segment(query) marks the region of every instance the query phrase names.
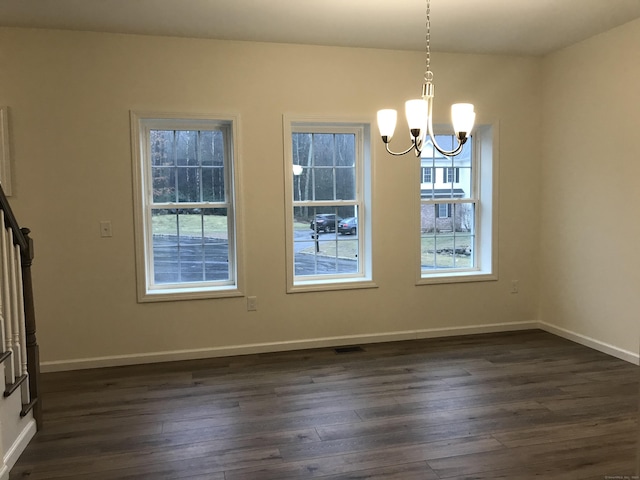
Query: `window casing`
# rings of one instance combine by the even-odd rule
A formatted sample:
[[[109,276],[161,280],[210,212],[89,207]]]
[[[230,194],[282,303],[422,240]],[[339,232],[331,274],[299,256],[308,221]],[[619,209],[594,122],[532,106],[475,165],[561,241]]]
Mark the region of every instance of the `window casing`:
[[[287,291],[291,293],[302,291],[373,287],[371,272],[370,191],[371,173],[369,156],[370,146],[369,125],[364,123],[310,120],[285,116],[284,120],[285,140],[285,173],[287,221]]]
[[[149,114],[132,114],[132,132],[134,148],[134,172],[136,204],[136,237],[138,288],[138,301],[173,300],[241,295],[241,257],[237,241],[239,237],[238,200],[236,196],[237,170],[234,164],[234,156],[236,151],[235,118],[185,115]]]
[[[419,272],[417,284],[442,283],[464,281],[493,280],[497,278],[495,247],[497,238],[495,218],[497,214],[497,152],[493,145],[497,142],[497,128],[490,126],[479,126],[464,147],[462,153],[454,158],[440,155],[433,147],[424,149],[421,157],[419,232],[420,238],[418,255]],[[456,139],[451,135],[437,135],[438,144],[445,149],[452,149]],[[436,172],[431,181],[425,182],[423,171],[430,168]]]

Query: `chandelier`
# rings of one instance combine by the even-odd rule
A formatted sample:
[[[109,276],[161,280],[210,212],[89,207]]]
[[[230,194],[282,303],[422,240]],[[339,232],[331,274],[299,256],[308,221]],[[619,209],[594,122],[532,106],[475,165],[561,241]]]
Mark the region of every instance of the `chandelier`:
[[[433,132],[432,117],[434,92],[433,77],[430,67],[431,56],[430,45],[430,0],[426,0],[426,68],[421,98],[409,100],[405,103],[405,111],[411,137],[412,145],[406,150],[402,152],[394,152],[390,150],[389,145],[394,133],[397,120],[397,111],[393,109],[385,109],[377,111],[377,117],[380,134],[387,150],[390,154],[398,156],[406,154],[414,150],[416,157],[420,157],[423,148],[429,138],[435,149],[443,155],[452,157],[460,153],[469,136],[475,121],[474,105],[467,103],[460,103],[452,105],[452,121],[458,146],[450,151],[442,149],[437,143]]]

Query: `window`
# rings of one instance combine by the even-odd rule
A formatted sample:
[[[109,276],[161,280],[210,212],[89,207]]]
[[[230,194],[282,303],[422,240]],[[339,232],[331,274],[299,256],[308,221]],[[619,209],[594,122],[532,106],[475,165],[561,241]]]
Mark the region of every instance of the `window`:
[[[447,218],[451,217],[452,205],[450,204],[437,204],[436,216],[439,218]]]
[[[240,274],[238,244],[238,202],[235,195],[234,142],[235,119],[184,116],[176,118],[160,114],[140,115],[132,113],[132,125],[135,149],[136,231],[139,300],[144,301],[181,299],[239,295]]]
[[[495,279],[495,256],[493,252],[495,241],[493,200],[497,190],[494,179],[493,129],[481,126],[476,128],[475,134],[465,145],[461,154],[452,158],[439,154],[432,146],[422,151],[421,174],[427,166],[443,173],[436,175],[435,182],[425,182],[424,173],[420,179],[420,249],[419,254],[420,274],[418,283],[431,283]],[[448,150],[454,148],[455,138],[451,135],[437,135],[438,145]]]
[[[429,167],[422,167],[421,170],[422,183],[432,183],[433,179],[432,181],[433,168]]]
[[[460,181],[460,169],[458,168],[445,168],[443,174],[443,182],[446,183],[459,183]]]
[[[371,267],[369,215],[370,190],[369,125],[337,122],[310,122],[285,117],[286,147],[285,157],[286,167],[287,208],[288,292],[325,289],[356,288],[371,286]]]

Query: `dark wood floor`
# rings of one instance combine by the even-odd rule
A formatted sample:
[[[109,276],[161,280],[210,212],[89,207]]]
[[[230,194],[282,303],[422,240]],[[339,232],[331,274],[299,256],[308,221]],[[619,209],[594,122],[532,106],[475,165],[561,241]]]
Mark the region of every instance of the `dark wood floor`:
[[[512,480],[539,479],[567,480],[615,478],[634,475],[638,421],[638,367],[540,331],[521,332],[366,345],[363,352],[338,353],[328,349],[49,374],[43,375],[45,429],[39,432],[11,472],[10,479],[130,480],[135,479],[243,480],[324,479],[424,480],[437,479]]]

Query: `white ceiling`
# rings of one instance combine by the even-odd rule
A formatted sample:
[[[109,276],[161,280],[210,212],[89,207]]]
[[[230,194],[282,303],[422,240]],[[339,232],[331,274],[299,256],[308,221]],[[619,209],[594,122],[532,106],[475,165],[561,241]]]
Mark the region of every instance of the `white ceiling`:
[[[423,50],[425,42],[425,0],[256,0],[0,0],[0,26],[49,28],[203,38],[410,50]],[[433,51],[541,55],[557,50],[640,17],[640,0],[432,0],[431,13]]]

